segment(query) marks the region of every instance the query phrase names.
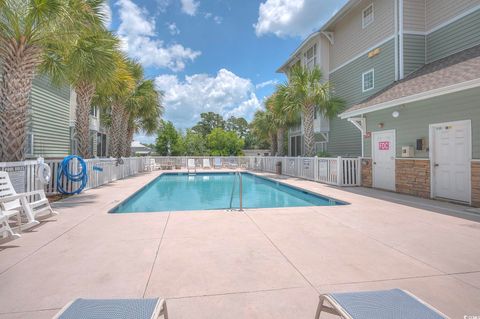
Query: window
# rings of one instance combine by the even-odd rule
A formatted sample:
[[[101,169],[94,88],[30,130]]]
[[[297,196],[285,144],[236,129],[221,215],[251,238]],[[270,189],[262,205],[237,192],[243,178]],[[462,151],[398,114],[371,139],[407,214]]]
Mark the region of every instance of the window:
[[[374,21],[374,10],[373,3],[372,3],[362,11],[362,28],[366,28],[369,25]]]
[[[368,71],[363,73],[362,76],[362,91],[365,92],[370,90],[374,88],[374,69],[372,69]]]
[[[34,154],[34,137],[33,133],[27,133],[25,147],[25,155],[28,156],[33,156]]]
[[[97,107],[96,106],[92,106],[90,111],[90,115],[91,115],[96,118],[98,117],[98,111],[99,111]]]
[[[307,50],[304,54],[304,67],[310,70],[311,70],[317,65],[316,56],[316,51],[317,45],[315,44]]]

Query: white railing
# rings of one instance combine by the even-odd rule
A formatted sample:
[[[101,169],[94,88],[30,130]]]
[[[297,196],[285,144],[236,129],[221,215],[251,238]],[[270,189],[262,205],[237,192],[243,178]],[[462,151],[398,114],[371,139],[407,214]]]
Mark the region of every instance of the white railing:
[[[187,159],[191,158],[195,159],[196,167],[203,167],[203,159],[209,159],[211,168],[213,166],[214,158],[220,158],[224,167],[238,167],[265,172],[276,173],[276,164],[280,161],[282,168],[282,174],[289,176],[340,186],[359,186],[361,183],[361,162],[360,158],[345,158],[341,157],[331,158],[307,157],[275,157],[257,156],[231,157],[209,156],[175,156],[163,157],[153,157],[158,165],[162,168],[168,169],[172,168],[186,168]]]
[[[65,190],[70,191],[78,186],[78,183],[73,183],[63,178],[58,181],[57,177],[61,164],[62,160],[47,160],[44,162],[49,165],[51,170],[51,178],[48,184],[42,185],[36,177],[37,165],[39,164],[34,160],[18,162],[0,162],[0,170],[8,172],[13,185],[17,192],[27,192],[43,188],[48,195],[57,194],[57,188],[59,181]],[[85,160],[87,168],[88,180],[85,189],[93,188],[149,170],[149,165],[147,165],[149,159],[144,157],[134,157],[130,158],[124,158],[119,161],[111,158],[101,159],[89,159]],[[70,170],[74,171],[79,168],[74,167],[72,161]]]
[[[85,189],[90,189],[143,172],[151,170],[150,159],[155,159],[156,164],[165,169],[175,169],[186,168],[188,158],[194,158],[197,167],[203,167],[203,160],[208,159],[212,168],[214,167],[215,158],[220,158],[223,167],[236,168],[241,168],[271,173],[276,173],[276,164],[281,162],[282,174],[289,176],[340,186],[357,186],[361,184],[361,160],[356,158],[283,157],[246,156],[234,157],[202,156],[155,156],[153,157],[138,157],[124,158],[120,161],[112,158],[98,159],[89,159],[85,160],[87,167],[88,181]],[[51,167],[51,179],[47,185],[42,185],[36,177],[37,161],[33,160],[18,162],[0,162],[0,170],[8,171],[13,184],[17,192],[27,192],[43,188],[49,196],[58,193],[57,188],[59,182],[65,190],[70,191],[78,185],[69,181],[64,178],[57,180],[62,160],[48,160],[44,161]],[[77,169],[72,161],[70,168],[73,172]]]

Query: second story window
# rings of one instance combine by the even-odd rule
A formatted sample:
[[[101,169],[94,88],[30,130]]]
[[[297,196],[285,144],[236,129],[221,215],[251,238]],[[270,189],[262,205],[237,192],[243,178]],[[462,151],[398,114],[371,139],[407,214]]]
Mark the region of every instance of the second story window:
[[[316,44],[315,44],[307,50],[304,54],[304,67],[310,70],[311,70],[317,65],[316,56]]]
[[[362,28],[366,28],[369,25],[374,21],[374,10],[373,3],[372,3],[362,11]]]
[[[374,69],[372,69],[368,71],[363,73],[362,76],[362,92],[365,92],[370,90],[374,88]]]
[[[90,110],[90,115],[91,115],[96,118],[97,116],[98,118],[98,108],[96,106],[92,106]]]

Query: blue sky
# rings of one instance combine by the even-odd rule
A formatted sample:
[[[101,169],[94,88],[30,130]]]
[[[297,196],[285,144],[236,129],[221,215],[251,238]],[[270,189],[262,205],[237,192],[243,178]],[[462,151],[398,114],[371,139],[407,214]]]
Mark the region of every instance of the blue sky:
[[[118,34],[122,42],[122,49],[131,57],[140,61],[145,68],[147,76],[155,80],[157,88],[164,91],[165,118],[172,121],[179,128],[189,128],[197,122],[201,112],[214,111],[226,117],[231,115],[244,117],[250,121],[256,110],[263,107],[262,100],[273,91],[275,84],[285,80],[284,76],[275,72],[308,34],[319,27],[337,10],[341,7],[345,0],[156,0],[109,0],[106,12],[109,28]],[[154,138],[141,135],[135,137],[142,142],[151,142]]]

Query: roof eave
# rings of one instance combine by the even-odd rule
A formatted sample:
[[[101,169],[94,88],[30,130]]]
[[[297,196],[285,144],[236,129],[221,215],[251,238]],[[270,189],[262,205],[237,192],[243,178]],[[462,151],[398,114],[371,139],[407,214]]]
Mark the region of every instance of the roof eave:
[[[424,100],[435,97],[462,91],[473,88],[480,87],[480,78],[472,80],[463,82],[423,92],[408,96],[385,102],[373,105],[363,108],[344,112],[338,115],[342,119],[348,119],[348,118],[381,110],[386,109],[408,103],[411,103]]]

